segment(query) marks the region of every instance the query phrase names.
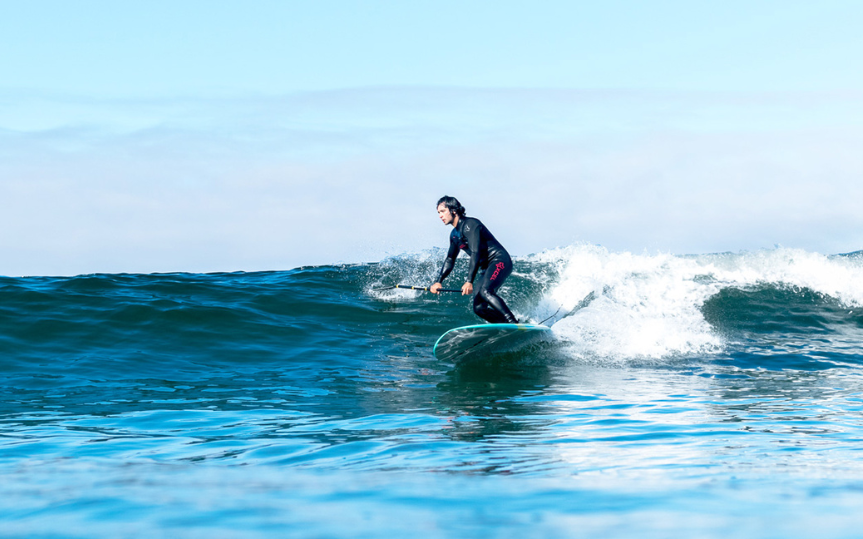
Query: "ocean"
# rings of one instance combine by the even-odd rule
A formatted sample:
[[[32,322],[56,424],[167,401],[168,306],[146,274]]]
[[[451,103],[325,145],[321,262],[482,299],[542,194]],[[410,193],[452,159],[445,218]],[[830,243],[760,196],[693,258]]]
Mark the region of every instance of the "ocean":
[[[863,511],[863,254],[828,255],[780,247],[762,251],[691,255],[613,252],[599,246],[580,244],[515,259],[515,269],[500,293],[521,320],[551,324],[555,341],[457,368],[437,361],[431,352],[437,337],[450,328],[477,323],[467,297],[381,289],[398,283],[429,285],[443,260],[441,249],[395,256],[375,263],[306,267],[286,271],[204,274],[98,274],[69,277],[0,277],[0,536],[33,538],[170,537],[544,537],[859,538]],[[466,267],[462,259],[445,285],[460,282]]]

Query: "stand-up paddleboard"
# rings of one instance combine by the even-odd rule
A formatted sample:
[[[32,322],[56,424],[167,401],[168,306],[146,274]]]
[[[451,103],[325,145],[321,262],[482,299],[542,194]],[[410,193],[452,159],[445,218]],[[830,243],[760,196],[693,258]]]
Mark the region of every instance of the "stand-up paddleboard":
[[[439,360],[462,364],[477,358],[508,352],[513,352],[525,346],[544,340],[550,339],[552,334],[549,327],[541,325],[505,323],[501,324],[484,324],[461,327],[449,330],[440,337],[434,347],[435,357]]]

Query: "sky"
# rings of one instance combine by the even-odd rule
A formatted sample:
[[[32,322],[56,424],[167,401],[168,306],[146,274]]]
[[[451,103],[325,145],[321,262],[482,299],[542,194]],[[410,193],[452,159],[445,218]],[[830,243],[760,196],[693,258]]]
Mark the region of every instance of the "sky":
[[[437,219],[433,203],[444,194],[455,196],[518,257],[580,242],[603,245],[613,251],[691,253],[768,249],[778,245],[831,254],[862,249],[863,139],[863,4],[858,2],[732,1],[717,3],[663,1],[557,2],[149,1],[0,1],[0,271],[0,275],[72,275],[81,273],[282,270],[307,265],[365,262],[446,246],[448,232]]]

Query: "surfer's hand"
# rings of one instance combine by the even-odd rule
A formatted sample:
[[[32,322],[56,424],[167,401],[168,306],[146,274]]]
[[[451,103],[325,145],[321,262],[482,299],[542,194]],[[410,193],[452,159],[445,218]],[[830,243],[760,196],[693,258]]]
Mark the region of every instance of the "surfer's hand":
[[[462,289],[462,295],[468,295],[472,294],[473,290],[473,286],[471,282],[467,282],[462,286],[461,291]]]
[[[429,291],[434,294],[438,294],[440,289],[441,287],[442,289],[442,284],[438,282],[436,283],[435,283],[430,287]]]

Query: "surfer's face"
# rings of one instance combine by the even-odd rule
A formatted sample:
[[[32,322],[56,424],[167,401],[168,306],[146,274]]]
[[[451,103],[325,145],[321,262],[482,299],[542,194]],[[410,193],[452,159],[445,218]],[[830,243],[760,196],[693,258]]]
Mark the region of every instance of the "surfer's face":
[[[453,212],[447,208],[443,203],[438,206],[437,211],[444,225],[448,225],[452,224],[454,217]]]

